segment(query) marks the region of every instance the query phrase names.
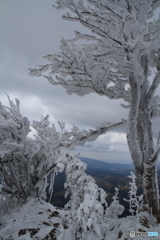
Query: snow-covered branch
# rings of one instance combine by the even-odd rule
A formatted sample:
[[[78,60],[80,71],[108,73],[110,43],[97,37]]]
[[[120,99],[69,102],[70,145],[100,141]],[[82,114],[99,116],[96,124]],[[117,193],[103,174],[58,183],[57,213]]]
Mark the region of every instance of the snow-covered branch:
[[[55,129],[55,127],[53,123],[50,127],[49,116],[48,114],[46,117],[42,117],[41,122],[35,121],[32,123],[32,127],[38,132],[35,136],[37,140],[38,144],[39,144],[44,147],[45,147],[45,151],[49,153],[58,149],[62,147],[69,148],[73,148],[76,146],[83,145],[87,142],[93,141],[95,140],[101,135],[120,127],[125,126],[127,122],[125,120],[120,122],[116,123],[103,122],[100,126],[96,126],[95,129],[88,129],[90,130],[80,129],[73,125],[72,129],[70,131],[66,131],[65,128],[65,123],[63,122],[58,122],[62,130],[63,131],[59,132]]]
[[[42,68],[30,68],[30,75],[38,76],[42,75],[43,71],[46,71],[47,67],[51,69],[50,76],[43,75],[51,84],[56,85],[61,85],[66,89],[69,94],[75,93],[81,96],[88,93],[95,92],[100,95],[104,95],[111,99],[117,99],[121,98],[128,102],[130,101],[129,95],[129,91],[124,88],[128,82],[125,74],[113,71],[111,62],[113,62],[114,60],[115,68],[120,68],[120,66],[123,66],[123,56],[121,52],[114,51],[110,51],[109,48],[102,43],[101,50],[98,45],[99,44],[93,42],[88,45],[84,44],[81,46],[76,44],[74,39],[72,42],[71,40],[67,41],[62,38],[61,45],[61,52],[57,54],[49,54],[43,57],[53,63],[49,64]],[[88,39],[89,37],[76,32],[77,38],[83,39],[81,38]],[[92,35],[89,40],[97,40]],[[53,74],[57,74],[55,80],[51,75],[55,75]],[[107,53],[104,56],[104,51]],[[130,63],[129,66],[130,69]]]
[[[159,134],[158,134],[156,146],[153,152],[150,157],[150,163],[152,164],[156,164],[157,162],[160,151],[160,132],[159,130]]]
[[[51,70],[49,76],[45,76],[52,85],[61,85],[66,89],[69,94],[74,93],[82,96],[91,92],[95,92],[100,95],[104,95],[111,99],[123,99],[130,104],[130,89],[126,89],[128,82],[129,75],[128,72],[134,72],[135,77],[143,84],[144,78],[144,73],[140,63],[142,56],[146,54],[149,55],[153,55],[154,49],[159,47],[159,37],[150,32],[150,28],[156,27],[160,23],[159,19],[148,24],[144,19],[149,19],[152,7],[154,8],[155,2],[151,6],[146,2],[141,3],[133,1],[128,2],[124,1],[115,3],[110,1],[109,2],[88,0],[85,2],[78,1],[58,0],[54,6],[58,9],[68,8],[70,12],[65,15],[65,19],[79,20],[84,25],[97,34],[83,34],[76,31],[76,38],[72,40],[66,40],[62,39],[61,44],[61,52],[56,54],[49,54],[43,57],[52,62],[50,64],[40,65],[39,68],[29,68],[30,75],[41,76],[43,72],[49,69]],[[80,44],[76,44],[76,42],[84,39],[86,43]],[[51,76],[57,74],[56,79]],[[86,42],[90,41],[88,45]],[[150,37],[151,34],[153,38]]]
[[[153,80],[148,92],[147,97],[148,102],[152,101],[153,99],[153,97],[160,83],[160,71],[158,71]]]
[[[124,120],[123,122],[115,123],[107,123],[107,122],[102,123],[99,127],[96,127],[96,129],[85,130],[81,130],[78,128],[74,126],[73,127],[70,133],[66,132],[64,134],[64,140],[67,136],[67,141],[62,142],[61,145],[68,148],[68,147],[71,148],[79,145],[83,145],[87,142],[93,141],[97,139],[100,135],[107,133],[107,132],[126,125],[126,123]]]

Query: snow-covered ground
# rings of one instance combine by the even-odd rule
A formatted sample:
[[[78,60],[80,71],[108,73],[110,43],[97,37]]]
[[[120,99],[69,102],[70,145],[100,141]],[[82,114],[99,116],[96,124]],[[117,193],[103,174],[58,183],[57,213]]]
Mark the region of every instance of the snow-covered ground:
[[[26,204],[19,208],[3,216],[0,221],[1,226],[0,233],[0,240],[28,240],[32,239],[39,240],[60,240],[76,240],[71,232],[69,223],[64,222],[64,217],[68,212],[55,207],[49,203],[47,203],[44,201],[32,198],[29,198]],[[115,240],[119,239],[128,240],[134,239],[135,240],[142,240],[149,239],[160,240],[160,224],[155,224],[155,226],[151,228],[148,228],[141,225],[138,220],[138,217],[130,216],[130,217],[119,219],[109,219],[106,221],[107,229],[105,240]],[[159,232],[159,236],[153,237],[145,236],[145,232]],[[86,234],[85,240],[94,240],[98,238],[89,236],[89,230]],[[135,233],[143,236],[130,237],[130,231],[135,231]],[[62,234],[59,233],[62,232]]]
[[[63,215],[64,211],[59,210],[49,203],[47,203],[44,201],[31,198],[29,198],[27,203],[21,207],[18,211],[14,211],[2,217],[1,222],[0,236],[1,238],[0,239],[7,240],[12,239],[17,240],[42,239],[57,239],[55,238],[54,237],[55,233],[59,227],[60,224],[63,224]],[[67,225],[63,227],[67,229]]]

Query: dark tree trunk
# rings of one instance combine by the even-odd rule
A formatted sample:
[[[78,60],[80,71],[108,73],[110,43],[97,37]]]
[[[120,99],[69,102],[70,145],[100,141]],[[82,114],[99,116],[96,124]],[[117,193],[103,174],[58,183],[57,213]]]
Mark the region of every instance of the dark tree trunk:
[[[158,218],[159,212],[159,194],[158,183],[157,174],[157,170],[155,165],[144,164],[143,182],[143,209],[148,211],[148,212],[152,214],[157,218]]]

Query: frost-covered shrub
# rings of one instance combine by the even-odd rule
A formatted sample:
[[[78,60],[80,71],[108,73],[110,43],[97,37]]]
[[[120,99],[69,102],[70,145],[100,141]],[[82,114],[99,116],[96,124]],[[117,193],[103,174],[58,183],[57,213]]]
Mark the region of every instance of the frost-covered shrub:
[[[46,187],[47,180],[47,176],[50,172],[54,170],[56,160],[59,156],[61,152],[57,149],[57,145],[60,141],[60,133],[57,132],[53,124],[51,127],[49,124],[48,116],[45,118],[42,117],[41,121],[37,122],[33,122],[32,126],[34,127],[37,133],[35,135],[35,139],[31,139],[27,136],[30,131],[30,122],[27,118],[22,116],[20,112],[20,102],[16,99],[15,105],[10,99],[8,95],[10,107],[6,107],[0,104],[0,130],[1,134],[0,139],[0,176],[2,180],[2,186],[1,191],[5,196],[17,198],[18,201],[25,201],[29,195],[40,197],[44,194],[44,191]]]
[[[106,218],[117,219],[119,215],[121,215],[122,214],[124,210],[124,206],[120,204],[118,199],[119,189],[117,188],[115,188],[115,194],[112,199],[113,199],[113,200],[109,207],[107,208],[105,213],[106,217]]]
[[[123,199],[129,203],[129,211],[130,211],[132,215],[137,214],[142,204],[143,196],[144,195],[137,196],[137,190],[136,181],[136,177],[134,173],[134,172],[131,171],[130,174],[130,176],[128,176],[131,180],[130,185],[130,189],[128,195],[129,195],[129,199]]]
[[[30,170],[30,163],[32,158],[38,149],[38,148],[33,147],[32,141],[28,140],[27,136],[30,130],[29,124],[30,126],[29,120],[21,115],[19,108],[19,102],[16,98],[16,106],[9,98],[10,108],[5,107],[0,103],[0,129],[1,133],[0,142],[0,170],[1,176],[3,180],[2,191],[10,195],[13,195],[17,197],[17,199],[22,199],[24,200],[31,190],[32,186],[31,187],[32,181],[28,178],[31,178],[31,174],[29,174]]]

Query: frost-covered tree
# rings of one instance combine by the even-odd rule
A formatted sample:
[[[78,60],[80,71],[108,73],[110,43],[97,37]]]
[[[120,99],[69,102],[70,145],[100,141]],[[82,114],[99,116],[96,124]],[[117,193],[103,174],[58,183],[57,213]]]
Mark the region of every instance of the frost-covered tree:
[[[55,127],[54,124],[50,125],[49,116],[44,117],[39,121],[35,121],[31,124],[28,118],[22,116],[20,109],[20,101],[16,98],[16,104],[13,103],[8,96],[10,107],[6,107],[0,103],[0,133],[1,131],[0,140],[0,194],[7,196],[18,201],[25,201],[28,196],[41,197],[45,194],[45,190],[47,185],[47,175],[51,172],[51,179],[54,180],[54,172],[57,161],[61,156],[62,152],[59,148],[61,146],[65,146],[65,140],[72,135],[68,135],[62,139],[62,131],[58,132]],[[28,134],[31,126],[36,130],[35,139],[28,138]],[[51,181],[49,191],[52,195],[53,187],[53,181]],[[63,128],[63,124],[59,122],[60,127]]]
[[[70,195],[70,199],[68,203],[64,206],[67,211],[66,220],[69,224],[70,231],[72,232],[73,239],[102,239],[106,234],[106,226],[104,221],[105,213],[105,209],[107,208],[107,204],[105,199],[107,195],[103,189],[99,188],[94,179],[90,176],[85,173],[86,164],[81,161],[75,154],[71,153],[65,153],[58,161],[56,168],[58,172],[65,171],[66,177],[65,187],[66,191],[65,196]],[[63,234],[65,230],[63,229],[60,234],[61,238],[59,239],[64,239]]]
[[[116,218],[117,220],[118,216],[122,214],[124,210],[124,206],[120,204],[118,199],[119,189],[117,188],[115,188],[115,194],[112,199],[113,199],[112,203],[111,204],[106,210],[106,217],[111,219],[114,218],[112,219]]]
[[[152,119],[159,116],[160,111],[159,107],[160,97],[155,95],[160,82],[160,17],[153,20],[156,8],[160,5],[160,0],[66,0],[57,0],[54,7],[58,9],[63,9],[67,8],[69,11],[63,15],[64,19],[72,21],[79,21],[82,25],[91,30],[91,33],[85,34],[75,31],[75,38],[67,40],[62,39],[59,53],[47,55],[43,57],[51,62],[45,65],[40,65],[39,68],[30,68],[30,75],[41,76],[46,70],[50,69],[50,75],[46,77],[52,85],[61,85],[66,89],[69,94],[74,93],[81,96],[93,92],[111,99],[123,99],[126,103],[121,106],[129,109],[129,113],[127,121],[127,139],[130,152],[135,168],[137,177],[143,186],[143,208],[148,211],[152,208],[153,215],[157,217],[159,210],[159,193],[157,181],[157,174],[156,165],[160,149],[160,132],[157,141],[156,146],[154,146],[152,128]],[[125,123],[121,121],[120,125]]]

